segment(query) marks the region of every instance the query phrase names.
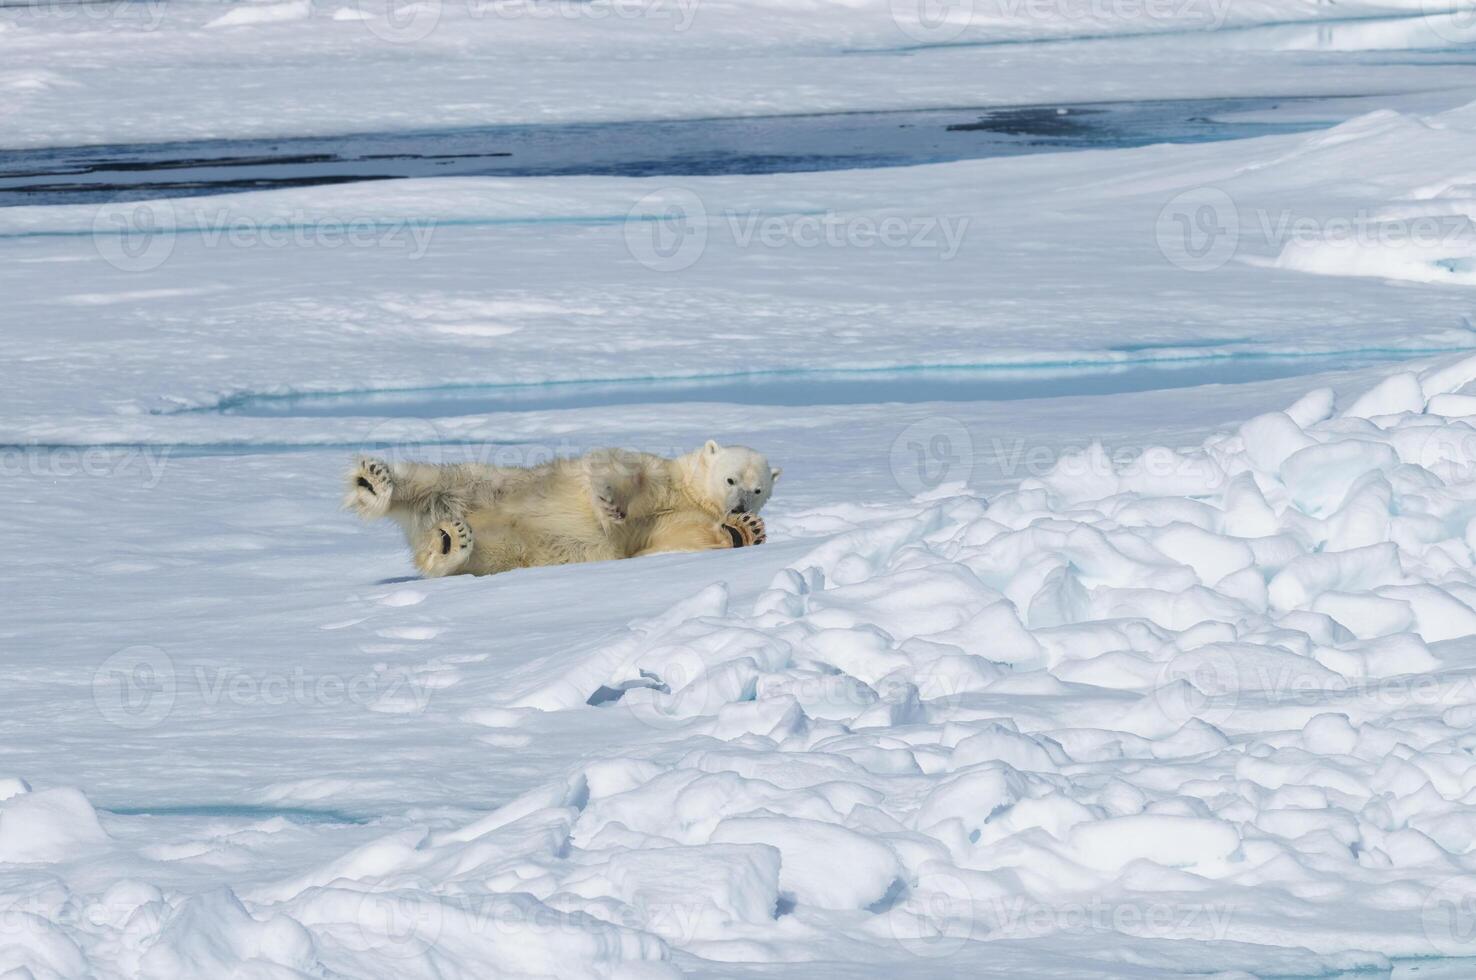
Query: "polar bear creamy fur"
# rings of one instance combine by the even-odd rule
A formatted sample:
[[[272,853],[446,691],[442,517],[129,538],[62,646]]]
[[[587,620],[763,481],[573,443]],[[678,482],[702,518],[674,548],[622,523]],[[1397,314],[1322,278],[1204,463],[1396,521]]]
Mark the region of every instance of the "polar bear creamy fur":
[[[762,543],[765,533],[757,512],[768,499],[780,471],[771,468],[763,456],[745,447],[723,447],[710,440],[700,449],[674,459],[610,448],[529,468],[468,464],[391,463],[362,457],[350,472],[345,505],[367,519],[389,517],[403,527],[418,566],[425,575],[488,574],[524,567],[624,558],[661,552],[706,550]]]

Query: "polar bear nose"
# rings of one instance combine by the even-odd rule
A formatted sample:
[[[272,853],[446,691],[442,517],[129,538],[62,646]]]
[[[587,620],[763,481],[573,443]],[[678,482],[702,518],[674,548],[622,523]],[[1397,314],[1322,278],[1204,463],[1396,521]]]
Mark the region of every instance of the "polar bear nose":
[[[738,514],[747,513],[747,505],[745,501],[740,501],[733,507],[732,513]]]

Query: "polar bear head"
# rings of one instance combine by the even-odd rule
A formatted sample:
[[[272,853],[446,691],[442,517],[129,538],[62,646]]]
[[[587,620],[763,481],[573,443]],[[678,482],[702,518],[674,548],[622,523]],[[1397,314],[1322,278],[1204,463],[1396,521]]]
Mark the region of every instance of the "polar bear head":
[[[710,440],[692,455],[694,489],[722,515],[737,513],[757,513],[768,500],[782,470],[771,467],[765,457],[752,449],[740,446],[720,446],[716,441]]]

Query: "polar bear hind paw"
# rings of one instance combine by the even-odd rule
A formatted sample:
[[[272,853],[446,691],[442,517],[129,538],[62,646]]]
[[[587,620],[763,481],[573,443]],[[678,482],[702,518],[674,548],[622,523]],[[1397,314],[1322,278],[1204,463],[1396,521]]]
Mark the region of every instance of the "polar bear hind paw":
[[[732,547],[736,548],[761,544],[766,541],[766,529],[763,520],[757,515],[751,513],[731,514],[722,525],[732,540]]]
[[[460,518],[437,523],[428,533],[426,542],[419,556],[419,565],[428,578],[454,574],[464,565],[472,552],[474,538],[470,526]]]
[[[617,499],[614,489],[609,484],[594,488],[594,502],[597,513],[602,521],[608,524],[621,524],[627,519],[627,512]]]
[[[389,510],[394,486],[391,471],[388,464],[378,459],[361,457],[349,474],[349,489],[344,501],[345,507],[354,511],[366,520],[384,516]]]

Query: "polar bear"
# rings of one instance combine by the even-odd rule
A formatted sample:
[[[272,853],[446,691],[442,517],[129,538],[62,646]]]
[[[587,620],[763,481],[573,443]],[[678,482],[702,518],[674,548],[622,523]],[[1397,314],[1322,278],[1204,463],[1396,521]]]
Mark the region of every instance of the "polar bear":
[[[349,473],[345,506],[366,519],[391,518],[404,528],[417,566],[428,578],[456,574],[491,574],[516,568],[633,557],[655,553],[741,547],[765,541],[765,529],[758,515],[781,472],[754,450],[708,441],[702,448],[674,459],[617,449],[606,449],[529,468],[468,464],[393,463],[361,457]]]

